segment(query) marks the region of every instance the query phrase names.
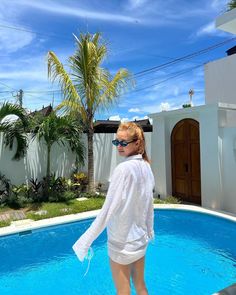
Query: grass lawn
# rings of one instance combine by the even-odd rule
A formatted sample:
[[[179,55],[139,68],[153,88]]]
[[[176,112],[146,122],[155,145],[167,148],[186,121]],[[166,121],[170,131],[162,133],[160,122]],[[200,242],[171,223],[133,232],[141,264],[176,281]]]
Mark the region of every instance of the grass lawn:
[[[95,198],[90,198],[87,200],[80,201],[76,200],[72,200],[65,203],[59,203],[61,202],[55,203],[46,203],[38,204],[34,205],[27,209],[26,214],[27,218],[35,220],[38,220],[48,218],[65,215],[78,213],[88,211],[99,209],[101,208],[105,200],[105,198],[101,197],[97,197]],[[34,214],[37,213],[37,212],[42,214]]]
[[[99,197],[93,197],[86,199],[88,200],[83,200],[79,201],[75,199],[67,202],[47,203],[36,203],[32,204],[26,207],[19,210],[23,211],[28,219],[38,220],[71,214],[100,209],[105,201],[105,197]],[[181,202],[174,197],[170,196],[164,200],[158,199],[154,199],[154,204],[177,204]],[[2,214],[11,211],[15,210],[8,207],[2,207],[0,210],[0,214]],[[10,225],[11,221],[10,219],[6,221],[0,221],[0,227],[4,227]]]

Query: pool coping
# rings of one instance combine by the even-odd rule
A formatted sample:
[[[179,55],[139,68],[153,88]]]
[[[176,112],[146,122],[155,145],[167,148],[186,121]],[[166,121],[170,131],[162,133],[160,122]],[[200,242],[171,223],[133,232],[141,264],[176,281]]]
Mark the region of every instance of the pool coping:
[[[63,224],[96,217],[100,210],[96,210],[90,211],[74,214],[67,215],[35,221],[30,219],[25,219],[11,222],[11,225],[6,227],[0,228],[0,236],[4,236],[8,235],[15,234],[26,231]],[[170,209],[181,210],[192,211],[212,215],[230,220],[236,222],[236,214],[229,213],[224,211],[209,209],[194,205],[172,204],[154,204],[154,209]]]

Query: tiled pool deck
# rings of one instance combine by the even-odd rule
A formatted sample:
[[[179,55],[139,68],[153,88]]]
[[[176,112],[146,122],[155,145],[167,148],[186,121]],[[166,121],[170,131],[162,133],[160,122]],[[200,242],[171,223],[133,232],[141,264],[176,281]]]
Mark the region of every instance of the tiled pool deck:
[[[90,211],[76,214],[66,215],[47,219],[43,219],[38,221],[34,221],[30,219],[24,219],[11,222],[11,225],[6,227],[0,228],[0,236],[17,233],[44,227],[57,225],[65,223],[73,222],[85,219],[94,217],[98,214],[99,210]],[[225,212],[211,210],[203,208],[199,206],[190,205],[164,204],[155,204],[153,208],[160,209],[172,209],[189,210],[213,215],[229,219],[236,222],[236,215]]]

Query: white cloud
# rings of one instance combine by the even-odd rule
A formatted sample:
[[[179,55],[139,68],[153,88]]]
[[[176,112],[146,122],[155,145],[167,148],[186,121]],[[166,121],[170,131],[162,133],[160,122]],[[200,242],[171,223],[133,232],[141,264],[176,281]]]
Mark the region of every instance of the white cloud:
[[[196,39],[196,37],[200,37],[208,35],[215,36],[224,37],[228,37],[229,35],[229,34],[220,30],[215,27],[215,21],[211,21],[213,22],[208,23],[205,25],[199,28],[196,33],[191,35],[190,38],[191,39]]]
[[[228,0],[213,0],[211,3],[211,7],[216,10],[218,11],[221,10],[225,10],[227,6],[227,3],[230,1]]]
[[[120,115],[112,115],[114,116],[110,116],[109,119],[109,120],[114,121],[120,121],[122,122],[133,121],[137,120],[135,121],[146,119],[148,119],[148,116],[147,115],[140,117],[142,116],[138,116],[128,117],[130,118],[126,117],[121,118]]]
[[[216,32],[215,23],[213,22],[211,22],[206,25],[200,28],[196,34],[198,36],[208,34],[214,34]]]
[[[198,9],[192,10],[187,9],[187,7],[183,13],[183,5],[177,14],[176,12],[176,6],[172,9],[166,8],[167,4],[163,6],[161,2],[155,3],[155,1],[139,0],[131,0],[125,4],[124,9],[119,14],[112,11],[117,11],[117,5],[114,3],[112,10],[106,12],[104,7],[100,12],[98,7],[92,7],[89,3],[76,5],[72,1],[70,6],[66,1],[59,3],[55,1],[36,1],[22,0],[19,2],[15,0],[15,5],[20,5],[24,7],[29,7],[47,12],[48,13],[74,17],[78,17],[83,19],[87,19],[110,22],[120,24],[124,23],[138,25],[142,25],[163,26],[172,24],[177,22],[184,17],[190,18],[193,15],[201,15],[205,10]]]
[[[34,38],[34,34],[29,32],[17,31],[12,29],[6,28],[2,29],[1,28],[0,41],[0,51],[4,51],[4,54],[8,53],[12,53],[28,45],[32,42]],[[5,23],[4,25],[8,26],[10,25]]]
[[[147,3],[147,0],[129,0],[129,3],[128,4],[131,10],[134,9],[142,7],[143,5]]]
[[[24,79],[30,81],[30,80],[34,81],[38,81],[44,82],[48,81],[46,69],[45,70],[35,69],[30,69],[28,70],[24,70],[22,71],[18,70],[9,72],[4,74],[4,72],[0,72],[0,79],[6,79],[13,80]]]
[[[189,89],[193,88],[195,92],[193,99],[194,105],[199,105],[204,103],[204,90],[201,83],[202,79],[202,75],[199,74],[204,71],[202,69],[198,69],[191,72],[191,76],[189,73],[183,76],[178,77],[165,83],[158,85],[158,87],[148,88],[146,92],[141,94],[140,96],[136,95],[135,98],[135,104],[139,106],[140,111],[145,114],[157,113],[157,112],[173,110],[181,108],[183,104],[189,102]],[[131,100],[130,97],[123,104],[123,108],[128,107]]]
[[[37,1],[21,1],[21,5],[25,5],[41,10],[51,13],[56,14],[66,15],[83,18],[90,19],[106,21],[119,22],[129,23],[133,23],[137,21],[136,18],[127,15],[117,14],[102,12],[95,11],[88,9],[83,9],[78,6],[74,7],[69,6],[68,4],[64,5],[60,4],[50,1],[45,2],[45,3]]]
[[[121,119],[119,115],[112,115],[114,116],[110,116],[109,119],[109,120],[116,121],[120,121]]]
[[[109,120],[116,121],[126,122],[131,120],[131,119],[126,117],[122,118],[121,119],[120,115],[112,115],[114,116],[110,116],[109,119]]]
[[[222,37],[226,37],[228,34],[221,31],[215,27],[215,22],[211,22],[207,24],[199,29],[196,33],[196,35],[197,37],[205,35],[217,35]]]
[[[22,8],[7,0],[1,0],[0,11],[1,26],[0,27],[0,51],[2,51],[6,54],[15,52],[20,49],[30,44],[34,39],[34,34],[30,32],[22,31],[13,28],[18,27],[28,30],[24,26],[18,25],[19,21],[19,17],[23,14],[22,13],[23,8]],[[13,27],[12,29],[9,27]]]
[[[180,91],[179,87],[175,87],[174,90],[174,96],[178,96]]]
[[[170,104],[167,102],[162,102],[160,105],[161,112],[162,111],[169,111],[171,108]]]
[[[144,116],[142,117],[138,116],[134,116],[131,120],[133,121],[137,120],[135,121],[141,120],[148,119],[148,116]]]
[[[130,112],[138,113],[142,111],[138,108],[131,108],[127,111]]]

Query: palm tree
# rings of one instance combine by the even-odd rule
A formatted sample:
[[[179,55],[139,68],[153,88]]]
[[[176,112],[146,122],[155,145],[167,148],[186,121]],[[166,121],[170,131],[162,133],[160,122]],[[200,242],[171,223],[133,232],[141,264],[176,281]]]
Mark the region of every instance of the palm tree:
[[[27,137],[25,132],[28,125],[27,115],[24,109],[18,105],[13,104],[9,103],[4,103],[0,109],[0,132],[3,132],[5,137],[4,138],[4,144],[11,149],[13,148],[14,140],[16,139],[17,144],[17,148],[15,153],[13,157],[13,160],[18,160],[24,156],[26,151],[27,145]],[[3,119],[7,117],[9,115],[13,115],[17,116],[20,120],[12,121],[10,122],[9,120],[3,122]]]
[[[49,180],[51,172],[51,149],[53,144],[57,143],[61,145],[65,145],[66,141],[68,143],[72,151],[75,152],[79,163],[83,164],[84,160],[84,150],[83,145],[80,139],[82,131],[77,121],[68,116],[59,117],[53,112],[46,117],[38,115],[32,119],[31,124],[32,140],[38,138],[39,142],[43,138],[47,147],[47,161],[46,180]]]
[[[79,38],[75,36],[76,45],[77,47],[74,54],[69,57],[69,63],[70,73],[67,72],[53,51],[48,52],[48,74],[52,82],[58,80],[64,95],[64,99],[57,109],[62,109],[66,112],[81,117],[84,125],[84,130],[87,134],[88,152],[88,191],[94,191],[94,157],[93,153],[94,117],[96,112],[111,105],[121,93],[124,88],[128,85],[127,81],[131,81],[129,72],[125,69],[119,69],[117,73],[112,77],[108,71],[101,67],[101,65],[107,54],[107,49],[106,45],[102,39],[100,33],[92,34],[86,33],[88,34],[81,34]]]
[[[236,8],[236,0],[232,0],[227,4],[228,8],[228,12],[229,11],[233,9]]]

